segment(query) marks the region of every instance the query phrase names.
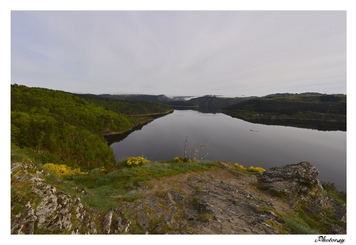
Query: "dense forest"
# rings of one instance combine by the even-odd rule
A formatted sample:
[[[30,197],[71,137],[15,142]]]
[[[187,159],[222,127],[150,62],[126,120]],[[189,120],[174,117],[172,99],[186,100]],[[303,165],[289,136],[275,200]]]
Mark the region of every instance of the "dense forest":
[[[186,102],[187,103],[193,104],[197,106],[198,107],[200,111],[212,112],[216,112],[228,106],[237,104],[244,101],[248,100],[252,97],[248,97],[240,98],[239,97],[233,98],[220,97],[208,95],[202,97],[194,98]]]
[[[346,95],[338,94],[330,95],[314,93],[290,94],[279,94],[269,95],[264,97],[254,98],[226,107],[221,110],[224,113],[247,121],[264,123],[269,124],[269,123],[294,126],[315,128],[320,129],[346,130]]]
[[[155,96],[150,96],[138,97],[141,99],[132,99],[130,96],[128,99],[124,96],[106,95],[80,94],[76,94],[76,96],[84,98],[93,102],[96,104],[100,105],[109,110],[122,114],[126,116],[132,116],[153,114],[159,114],[166,113],[173,110],[172,108],[164,104],[156,103],[154,99],[150,100],[145,100],[145,98],[156,98]],[[156,101],[159,102],[158,98]]]
[[[102,135],[106,133],[115,132],[122,132],[130,129],[139,124],[153,119],[149,117],[128,117],[123,114],[133,113],[141,113],[142,111],[132,111],[127,108],[135,108],[136,101],[130,106],[128,101],[121,103],[118,101],[110,101],[106,104],[102,101],[82,98],[70,93],[41,88],[32,88],[16,84],[11,86],[11,142],[13,146],[29,149],[43,162],[54,162],[59,163],[64,162],[69,165],[75,167],[79,167],[83,169],[91,169],[103,166],[109,168],[113,165],[115,161],[113,152]],[[168,108],[165,106],[145,103],[144,113],[150,113],[165,112]]]

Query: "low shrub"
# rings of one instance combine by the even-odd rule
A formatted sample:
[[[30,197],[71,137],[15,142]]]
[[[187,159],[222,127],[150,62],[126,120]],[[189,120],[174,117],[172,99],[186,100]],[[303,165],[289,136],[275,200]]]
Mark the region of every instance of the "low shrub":
[[[176,157],[174,158],[168,162],[175,163],[186,163],[197,162],[199,161],[195,159],[191,159],[186,157],[184,158],[180,157]]]
[[[128,158],[127,159],[126,164],[129,166],[141,165],[146,163],[150,163],[151,162],[143,157],[130,157]]]
[[[59,164],[47,163],[43,165],[43,167],[44,169],[54,174],[58,177],[63,178],[69,178],[75,175],[81,175],[88,174],[88,172],[81,172],[80,168],[75,169],[71,169],[71,168],[64,164],[58,165]]]
[[[240,164],[236,163],[235,162],[234,166],[239,169],[248,171],[249,172],[263,172],[267,171],[265,169],[261,167],[257,167],[251,166],[247,168]]]

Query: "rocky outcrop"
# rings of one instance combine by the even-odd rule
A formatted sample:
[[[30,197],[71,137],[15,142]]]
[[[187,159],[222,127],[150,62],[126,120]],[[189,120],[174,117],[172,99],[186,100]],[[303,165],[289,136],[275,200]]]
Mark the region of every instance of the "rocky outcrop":
[[[12,186],[25,184],[29,189],[25,194],[29,200],[23,209],[19,213],[11,215],[11,234],[35,234],[35,227],[37,232],[70,233],[96,233],[96,227],[88,211],[81,202],[80,198],[76,197],[72,197],[65,193],[57,191],[55,187],[46,183],[43,177],[43,172],[37,171],[37,168],[32,164],[21,165],[19,162],[12,165]],[[11,203],[12,209],[21,204],[22,200],[18,200],[16,196],[11,196]],[[19,197],[23,200],[24,197]]]
[[[302,203],[304,211],[313,218],[317,213],[320,222],[329,222],[330,232],[340,234],[346,234],[346,206],[338,203],[333,199],[327,196],[317,178],[318,170],[309,163],[305,162],[273,168],[259,175],[235,172],[234,166],[228,163],[221,162],[220,167],[210,171],[198,172],[192,172],[136,184],[137,188],[126,194],[141,197],[131,201],[118,200],[118,206],[110,209],[101,214],[84,206],[79,196],[88,195],[87,191],[77,188],[73,191],[79,195],[72,195],[59,191],[52,185],[45,182],[43,172],[38,171],[33,164],[12,163],[12,186],[16,187],[25,183],[30,193],[25,196],[12,196],[11,234],[20,234],[49,233],[72,234],[122,234],[126,233],[139,234],[276,234],[286,225],[282,214],[293,214]],[[330,213],[338,221],[330,224]]]
[[[279,167],[274,167],[259,175],[259,182],[262,188],[264,188],[274,195],[283,197],[288,203],[290,207],[295,208],[299,205],[303,205],[303,210],[310,216],[320,216],[320,222],[325,222],[329,223],[331,233],[342,234],[346,234],[346,205],[340,204],[332,198],[326,195],[326,193],[317,177],[319,173],[315,166],[308,162],[301,162],[297,164],[291,164]],[[345,223],[345,226],[335,225],[335,223],[329,222],[327,217],[330,212],[334,216],[337,222]]]
[[[319,171],[313,165],[308,162],[303,162],[296,164],[291,164],[279,167],[271,168],[262,174],[259,175],[259,178],[261,186],[269,190],[273,194],[278,196],[282,196],[287,197],[292,205],[297,203],[295,199],[299,200],[304,198],[304,196],[309,194],[313,189],[318,188],[323,189],[320,182],[317,178]]]

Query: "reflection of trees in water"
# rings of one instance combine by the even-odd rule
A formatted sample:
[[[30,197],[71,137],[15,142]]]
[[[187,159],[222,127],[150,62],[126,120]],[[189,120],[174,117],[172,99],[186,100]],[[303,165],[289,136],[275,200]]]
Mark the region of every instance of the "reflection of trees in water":
[[[131,130],[123,133],[110,135],[105,135],[104,137],[109,145],[119,142],[123,140],[133,132],[139,130],[141,130],[143,126],[147,125],[149,123],[147,123],[135,127]]]
[[[148,121],[148,122],[140,124],[132,128],[131,130],[121,133],[109,135],[104,135],[104,137],[109,145],[119,142],[123,140],[129,135],[133,132],[136,131],[141,130],[144,126],[148,124],[153,121]],[[151,114],[150,116],[151,118],[155,119],[166,116],[167,115],[173,113],[173,110],[172,112],[161,114]]]
[[[307,120],[303,120],[283,119],[285,120],[277,119],[272,119],[268,120],[264,119],[258,120],[249,120],[243,119],[241,120],[247,121],[253,123],[268,125],[288,126],[301,128],[314,129],[322,131],[346,131],[346,122],[334,122]],[[235,117],[233,118],[237,118],[239,117]]]

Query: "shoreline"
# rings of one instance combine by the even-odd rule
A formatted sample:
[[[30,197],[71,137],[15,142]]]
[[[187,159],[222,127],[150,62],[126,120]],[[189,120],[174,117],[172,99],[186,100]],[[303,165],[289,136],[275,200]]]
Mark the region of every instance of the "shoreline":
[[[136,117],[151,116],[157,117],[158,116],[163,116],[174,112],[174,110],[175,109],[164,112],[152,113],[142,114],[138,114],[124,115],[127,117]]]
[[[127,129],[122,131],[117,131],[106,133],[100,134],[105,137],[106,136],[120,135],[128,132],[133,130],[137,127],[144,125],[154,120],[154,118],[147,120],[134,125]]]
[[[124,134],[133,130],[138,127],[142,126],[148,123],[153,121],[157,118],[161,116],[164,116],[174,112],[174,110],[170,110],[170,111],[159,113],[138,114],[134,115],[124,115],[127,117],[138,117],[149,116],[153,116],[152,118],[143,121],[133,125],[125,130],[121,131],[117,131],[106,133],[102,133],[101,135],[105,137],[106,136],[111,136]]]

